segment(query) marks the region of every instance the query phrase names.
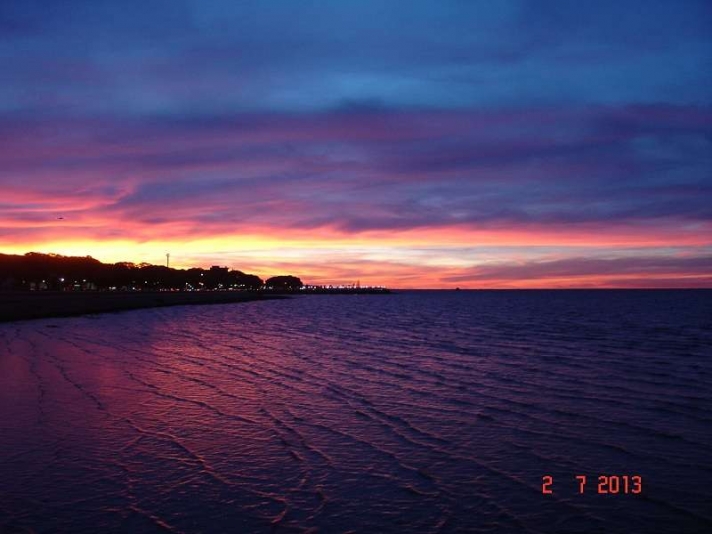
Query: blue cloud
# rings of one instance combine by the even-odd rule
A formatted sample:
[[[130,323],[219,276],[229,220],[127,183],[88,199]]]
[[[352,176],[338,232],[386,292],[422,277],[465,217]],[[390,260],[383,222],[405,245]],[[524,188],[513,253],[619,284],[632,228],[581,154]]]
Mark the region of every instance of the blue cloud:
[[[129,114],[269,111],[312,112],[338,108],[349,102],[376,102],[383,107],[452,109],[490,107],[648,103],[703,104],[712,103],[712,16],[708,1],[672,2],[609,1],[592,4],[551,2],[409,2],[406,10],[401,2],[370,1],[329,3],[261,2],[63,2],[61,7],[53,3],[7,0],[0,11],[0,64],[5,82],[0,90],[4,109],[81,115],[101,113]]]

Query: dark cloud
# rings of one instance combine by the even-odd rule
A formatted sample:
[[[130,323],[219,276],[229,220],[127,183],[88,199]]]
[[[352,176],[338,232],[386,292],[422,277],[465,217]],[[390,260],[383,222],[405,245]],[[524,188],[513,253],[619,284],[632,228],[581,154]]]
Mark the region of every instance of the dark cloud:
[[[650,277],[647,284],[657,285],[653,277],[661,275],[664,280],[674,279],[676,274],[692,275],[712,281],[712,255],[681,257],[640,256],[629,258],[614,258],[608,259],[575,257],[558,260],[492,264],[484,267],[476,267],[444,279],[447,282],[484,282],[493,280],[502,281],[517,281],[540,280],[544,282],[549,278],[603,277],[610,275],[619,276],[621,280],[627,275],[634,275],[644,283],[646,276]]]
[[[111,200],[103,209],[134,214],[147,207],[168,213],[201,203],[206,211],[224,213],[223,204],[250,213],[253,206],[293,206],[289,213],[259,213],[261,218],[273,217],[276,223],[300,228],[323,224],[351,232],[467,224],[480,227],[495,224],[568,224],[658,220],[670,218],[704,221],[712,219],[712,210],[706,200],[712,191],[711,111],[707,108],[649,107],[587,109],[581,112],[542,110],[487,112],[397,112],[373,109],[313,114],[258,114],[125,120],[109,117],[93,120],[8,121],[5,146],[0,152],[0,177],[8,183],[31,184],[38,192],[51,185],[53,192],[80,195],[82,191]],[[618,120],[636,126],[611,128]],[[87,189],[88,175],[97,183]],[[113,194],[98,193],[112,187]]]
[[[79,116],[110,112],[122,114],[213,112],[218,114],[250,111],[320,111],[355,105],[442,109],[482,107],[554,105],[622,105],[637,102],[709,105],[712,92],[712,49],[710,8],[705,0],[686,2],[683,7],[673,2],[642,3],[635,1],[596,3],[595,7],[574,4],[521,2],[410,2],[405,10],[399,2],[374,1],[327,3],[194,1],[124,2],[21,2],[7,0],[0,11],[0,64],[6,81],[1,92],[5,108],[47,113],[70,110]]]

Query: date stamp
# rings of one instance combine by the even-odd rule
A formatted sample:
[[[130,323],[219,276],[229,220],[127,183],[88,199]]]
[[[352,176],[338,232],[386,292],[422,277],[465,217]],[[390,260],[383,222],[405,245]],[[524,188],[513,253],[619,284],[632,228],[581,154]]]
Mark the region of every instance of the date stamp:
[[[587,487],[589,480],[588,475],[575,475],[573,479],[578,489],[578,494],[591,493],[602,495],[607,494],[615,495],[642,494],[643,484],[642,475],[602,475],[591,477],[591,484]],[[554,494],[554,477],[550,475],[544,475],[542,478],[542,494],[549,495]]]

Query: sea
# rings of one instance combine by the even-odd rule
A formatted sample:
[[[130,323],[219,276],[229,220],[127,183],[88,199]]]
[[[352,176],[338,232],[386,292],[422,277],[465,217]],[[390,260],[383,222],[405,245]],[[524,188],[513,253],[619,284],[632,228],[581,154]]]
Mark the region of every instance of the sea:
[[[712,290],[529,290],[525,291],[397,291],[387,295],[318,295],[238,304],[186,306],[0,324],[0,533],[509,533],[712,533]]]

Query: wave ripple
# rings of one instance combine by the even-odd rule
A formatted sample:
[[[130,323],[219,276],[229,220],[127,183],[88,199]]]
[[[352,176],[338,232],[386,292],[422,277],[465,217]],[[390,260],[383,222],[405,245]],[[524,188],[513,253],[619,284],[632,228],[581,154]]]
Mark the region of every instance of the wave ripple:
[[[116,314],[0,325],[0,532],[492,532],[629,532],[633,523],[640,532],[711,532],[712,410],[712,293],[705,291],[504,291],[500,292],[403,292],[388,296],[320,296],[233,305],[155,309]],[[641,474],[645,487],[642,495],[595,495],[595,477],[604,474]],[[542,475],[554,476],[555,495],[541,495]],[[574,476],[589,475],[591,490],[579,496]]]

